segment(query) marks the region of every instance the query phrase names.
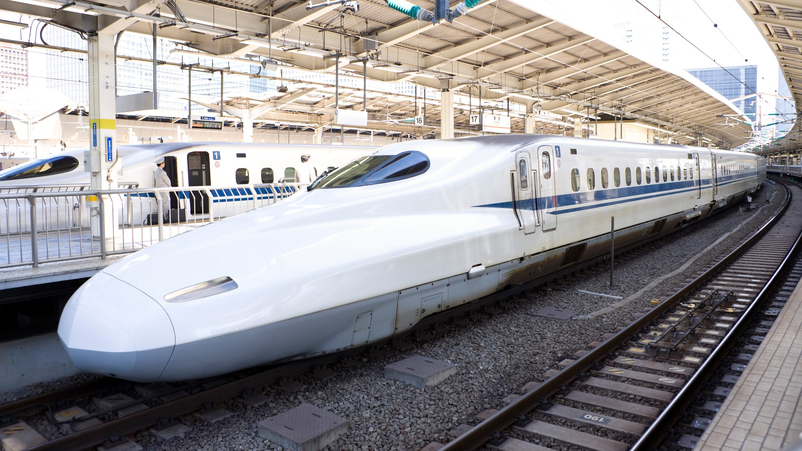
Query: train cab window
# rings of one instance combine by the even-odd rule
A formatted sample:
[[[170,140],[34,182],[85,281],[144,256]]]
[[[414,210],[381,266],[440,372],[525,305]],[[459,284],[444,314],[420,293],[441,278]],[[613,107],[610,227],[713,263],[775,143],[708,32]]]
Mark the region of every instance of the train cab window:
[[[578,169],[575,168],[571,170],[571,178],[572,190],[577,193],[580,189],[580,174]]]
[[[619,187],[621,179],[620,178],[620,171],[618,167],[614,168],[614,183],[615,187]]]
[[[642,171],[640,167],[637,167],[635,170],[635,175],[636,183],[637,185],[641,185],[642,181]]]
[[[587,171],[587,177],[588,189],[590,190],[594,190],[595,188],[595,173],[594,169],[590,168]]]
[[[625,182],[627,186],[630,186],[632,182],[631,170],[632,169],[628,167],[626,168],[625,169]]]
[[[675,177],[675,174],[673,166],[671,169],[670,167],[670,180],[673,181],[674,181]]]
[[[49,158],[34,160],[21,164],[0,172],[0,180],[17,180],[58,174],[68,172],[78,167],[79,163],[77,159],[71,156],[62,155]]]
[[[274,174],[272,168],[263,168],[261,171],[261,182],[264,183],[273,183],[274,181]]]
[[[648,165],[645,169],[645,176],[646,184],[650,184],[651,182],[651,170],[649,166]]]
[[[248,184],[249,182],[249,173],[248,169],[244,168],[238,168],[236,171],[235,175],[236,183],[239,184]]]
[[[519,162],[520,187],[519,189],[523,191],[528,189],[528,178],[527,174],[528,172],[527,165],[527,161],[524,159],[520,159]]]
[[[544,179],[551,179],[551,172],[550,157],[548,152],[542,152],[541,157],[542,175]]]
[[[319,178],[308,187],[310,191],[319,188],[332,188],[370,185],[397,181],[417,176],[426,172],[430,167],[430,159],[424,154],[417,151],[406,151],[394,156],[382,155],[371,156],[358,159],[336,170],[325,177]]]
[[[608,172],[607,168],[602,168],[601,173],[601,184],[603,189],[607,189],[609,181],[608,180]]]
[[[294,167],[289,167],[285,168],[283,180],[279,180],[282,181],[286,182],[291,183],[295,182],[296,171]]]

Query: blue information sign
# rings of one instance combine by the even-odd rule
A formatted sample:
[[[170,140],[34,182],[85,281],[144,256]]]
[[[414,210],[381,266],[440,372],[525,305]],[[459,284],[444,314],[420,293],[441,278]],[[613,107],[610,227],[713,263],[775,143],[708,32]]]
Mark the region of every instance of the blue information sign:
[[[213,160],[220,160],[220,151],[213,151]]]
[[[112,137],[107,137],[106,140],[106,161],[109,162],[113,161],[113,148]]]
[[[93,121],[92,126],[92,146],[97,147],[98,143],[97,142],[97,123]]]
[[[560,146],[555,146],[556,156],[558,158],[562,157],[561,156]]]

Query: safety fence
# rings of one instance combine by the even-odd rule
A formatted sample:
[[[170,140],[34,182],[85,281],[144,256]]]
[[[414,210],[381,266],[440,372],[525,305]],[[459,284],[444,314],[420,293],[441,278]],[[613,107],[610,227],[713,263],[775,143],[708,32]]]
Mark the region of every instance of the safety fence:
[[[106,258],[110,255],[134,252],[174,236],[224,218],[275,203],[292,195],[302,187],[297,184],[236,185],[238,186],[145,189],[133,188],[110,190],[92,190],[84,185],[0,188],[0,268],[29,265],[37,268],[41,263],[90,258]]]

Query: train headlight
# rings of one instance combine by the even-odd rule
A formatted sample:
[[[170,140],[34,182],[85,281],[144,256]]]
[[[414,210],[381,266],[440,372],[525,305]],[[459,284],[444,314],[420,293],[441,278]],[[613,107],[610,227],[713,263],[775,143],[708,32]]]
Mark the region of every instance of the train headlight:
[[[173,303],[179,303],[191,301],[219,294],[236,289],[239,285],[230,277],[226,276],[202,282],[170,293],[164,296],[165,301]]]

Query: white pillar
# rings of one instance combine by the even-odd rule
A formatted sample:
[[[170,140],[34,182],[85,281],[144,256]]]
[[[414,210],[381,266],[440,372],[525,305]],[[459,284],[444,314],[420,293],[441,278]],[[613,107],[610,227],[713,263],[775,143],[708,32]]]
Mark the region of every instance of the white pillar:
[[[254,132],[253,125],[253,120],[250,115],[251,114],[246,114],[241,118],[242,122],[243,138],[243,143],[253,143]]]
[[[313,144],[318,145],[322,145],[323,143],[323,135],[324,129],[321,125],[321,127],[317,127],[314,129],[314,133]]]
[[[116,140],[116,106],[114,64],[114,34],[102,32],[88,37],[88,77],[89,99],[90,144],[90,185],[92,190],[117,189],[116,174],[110,178],[108,172],[117,157]],[[112,211],[110,202],[105,202],[105,233],[107,238],[112,238],[118,216]],[[99,222],[99,204],[96,200],[92,205],[92,237],[100,237]]]
[[[440,110],[441,114],[441,139],[449,139],[454,138],[454,125],[453,94],[448,88],[441,88],[441,106]]]
[[[531,113],[527,113],[524,119],[524,134],[535,134],[535,114]]]
[[[582,122],[581,118],[575,118],[574,121],[574,132],[573,136],[576,137],[580,137],[580,139],[583,135],[582,130]]]

